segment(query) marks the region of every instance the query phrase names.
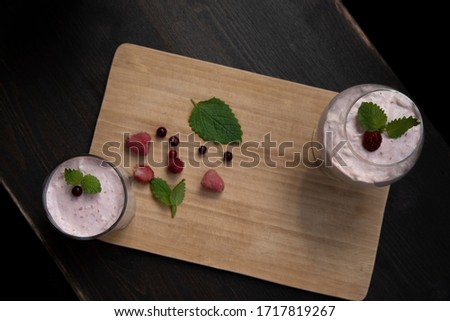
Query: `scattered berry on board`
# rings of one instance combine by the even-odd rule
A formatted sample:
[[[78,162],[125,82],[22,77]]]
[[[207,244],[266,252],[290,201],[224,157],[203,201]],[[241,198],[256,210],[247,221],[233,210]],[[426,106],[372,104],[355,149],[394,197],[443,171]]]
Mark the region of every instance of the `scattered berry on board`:
[[[176,135],[172,136],[169,139],[169,145],[172,147],[174,147],[178,145],[179,144],[179,140],[178,136],[174,136]]]
[[[135,180],[144,183],[150,182],[153,178],[154,177],[154,173],[151,167],[147,165],[140,165],[142,166],[137,166],[134,170],[133,176]]]
[[[228,162],[232,160],[233,156],[233,155],[230,151],[226,151],[224,154],[224,158],[223,156],[224,161]]]
[[[168,153],[168,158],[171,159],[172,159],[177,157],[177,151],[174,149],[170,149]]]
[[[143,155],[144,156],[148,154],[149,150],[149,145],[151,141],[151,135],[146,132],[139,132],[128,137],[127,141],[126,142],[126,147],[132,152],[139,155]]]
[[[223,179],[220,176],[214,169],[209,169],[204,175],[202,179],[201,184],[204,188],[210,191],[219,193],[223,191],[225,186]]]
[[[167,134],[167,129],[164,127],[159,127],[156,132],[157,136],[161,138],[165,137]]]
[[[168,170],[172,173],[177,174],[182,172],[184,168],[184,163],[180,158],[176,157],[174,158],[169,158],[168,163]]]

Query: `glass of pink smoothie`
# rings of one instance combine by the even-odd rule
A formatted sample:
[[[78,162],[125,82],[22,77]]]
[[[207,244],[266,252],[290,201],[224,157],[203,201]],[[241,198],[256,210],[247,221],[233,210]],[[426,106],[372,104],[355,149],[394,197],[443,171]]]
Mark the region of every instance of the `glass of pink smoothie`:
[[[69,159],[61,163],[49,174],[44,183],[43,194],[43,204],[49,220],[59,231],[68,236],[76,239],[85,240],[94,239],[113,231],[126,227],[134,217],[135,209],[135,198],[131,186],[131,176],[123,169],[108,162],[100,157],[92,155],[81,155]],[[84,174],[94,175],[101,182],[101,192],[94,194],[83,193],[79,196],[75,196],[72,192],[73,186],[67,184],[64,177],[65,168],[80,170]]]
[[[349,88],[337,94],[324,109],[315,132],[315,140],[320,143],[321,148],[317,149],[316,155],[323,163],[322,169],[331,176],[350,183],[362,186],[384,186],[389,185],[399,180],[411,170],[418,160],[422,149],[424,132],[421,114],[415,103],[404,94],[387,86],[375,84],[361,84]],[[389,138],[382,132],[382,143],[376,151],[368,151],[363,148],[362,142],[364,131],[358,122],[357,115],[362,102],[369,102],[379,105],[385,112],[389,120],[405,117],[415,117],[420,124],[411,128],[399,138]]]

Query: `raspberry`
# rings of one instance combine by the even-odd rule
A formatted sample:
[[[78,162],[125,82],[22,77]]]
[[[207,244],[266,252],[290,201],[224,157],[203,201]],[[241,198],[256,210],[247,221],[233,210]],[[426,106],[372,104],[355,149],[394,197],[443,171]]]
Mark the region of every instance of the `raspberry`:
[[[168,163],[168,170],[171,172],[176,174],[181,172],[183,170],[184,166],[184,162],[180,159],[177,157],[173,157],[175,158],[169,158]]]
[[[154,173],[152,169],[147,165],[142,165],[144,166],[137,166],[134,171],[133,175],[134,179],[140,182],[145,183],[146,183],[153,179],[154,175]]]
[[[177,157],[177,151],[174,149],[170,149],[168,153],[168,158],[171,159],[172,159]]]
[[[224,181],[214,169],[209,169],[204,175],[201,182],[201,185],[206,189],[213,192],[222,192],[224,189]]]
[[[151,135],[146,132],[139,132],[128,137],[127,141],[126,142],[126,146],[130,151],[139,155],[143,155],[144,156],[148,154],[149,148],[149,144],[151,140]]]
[[[363,146],[367,151],[372,152],[376,150],[380,147],[382,141],[382,137],[380,132],[378,131],[366,131],[363,136]]]

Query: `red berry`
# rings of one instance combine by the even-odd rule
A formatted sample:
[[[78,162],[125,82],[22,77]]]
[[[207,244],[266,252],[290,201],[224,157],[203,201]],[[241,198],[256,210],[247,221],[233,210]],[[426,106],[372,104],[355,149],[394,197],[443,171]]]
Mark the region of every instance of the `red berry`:
[[[201,185],[206,189],[213,192],[222,192],[224,189],[224,181],[214,169],[209,169],[204,175],[201,182]]]
[[[363,136],[363,147],[367,150],[371,152],[375,151],[376,150],[380,147],[382,141],[382,137],[380,132],[378,131],[366,131]]]
[[[184,162],[180,159],[177,157],[173,158],[169,158],[168,165],[168,170],[171,172],[176,174],[181,172],[183,170],[184,166]]]
[[[152,169],[147,165],[142,165],[144,166],[137,166],[134,171],[133,176],[135,180],[140,181],[138,182],[146,183],[152,180],[154,176],[154,173]]]
[[[177,157],[177,151],[174,149],[170,149],[168,153],[168,158],[171,159],[172,159]]]
[[[130,151],[139,155],[147,155],[149,150],[149,144],[151,140],[151,135],[146,132],[139,132],[128,137],[128,138],[126,142],[126,146]]]

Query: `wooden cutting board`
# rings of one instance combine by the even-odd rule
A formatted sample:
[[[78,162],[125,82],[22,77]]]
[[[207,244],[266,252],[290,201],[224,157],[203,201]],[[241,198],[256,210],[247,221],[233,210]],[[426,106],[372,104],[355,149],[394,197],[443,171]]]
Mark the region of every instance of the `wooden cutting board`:
[[[355,188],[329,178],[318,169],[292,164],[305,143],[309,142],[322,110],[336,93],[325,90],[129,44],[123,44],[118,48],[113,61],[90,151],[129,170],[140,160],[123,149],[123,134],[145,130],[153,135],[152,153],[144,160],[152,164],[156,176],[166,179],[172,187],[182,178],[186,178],[186,198],[179,207],[176,217],[172,220],[169,208],[159,204],[152,196],[148,185],[134,183],[137,205],[136,216],[127,228],[101,238],[106,242],[231,271],[293,287],[347,299],[363,299],[367,292],[373,269],[389,187],[374,189]],[[230,105],[242,126],[244,147],[211,145],[205,160],[191,150],[195,142],[205,143],[189,128],[188,119],[193,106],[190,100],[201,101],[216,96]],[[180,175],[169,174],[165,166],[165,140],[157,139],[155,133],[159,125],[168,128],[168,136],[178,133],[184,147],[179,150],[180,157],[186,162],[186,167]],[[220,165],[215,168],[225,181],[225,191],[219,195],[203,191],[200,184],[201,178],[210,165],[215,162]],[[234,157],[230,166],[221,163],[221,152],[232,147]],[[270,138],[275,147],[264,149],[263,141]]]

